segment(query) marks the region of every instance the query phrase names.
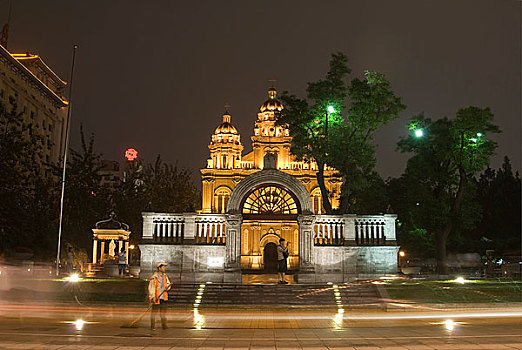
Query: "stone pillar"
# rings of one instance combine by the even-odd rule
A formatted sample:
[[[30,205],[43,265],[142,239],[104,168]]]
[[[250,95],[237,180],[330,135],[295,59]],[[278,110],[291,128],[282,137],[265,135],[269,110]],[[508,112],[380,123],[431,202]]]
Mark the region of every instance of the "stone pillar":
[[[104,261],[105,242],[104,239],[102,242],[101,240],[100,249],[101,254],[100,259],[100,263],[103,263]]]
[[[384,234],[386,238],[386,241],[390,241],[395,242],[396,240],[396,223],[397,215],[395,214],[384,214],[385,219],[385,223]]]
[[[229,214],[226,219],[226,247],[225,270],[224,282],[233,282],[240,283],[241,281],[240,263],[241,255],[241,232],[242,214],[235,215]]]
[[[120,238],[118,241],[118,249],[117,254],[119,255],[123,247],[123,240]]]
[[[196,214],[188,213],[190,214],[184,214],[183,213],[185,226],[184,227],[184,240],[194,240],[196,235]]]
[[[92,260],[93,264],[96,264],[97,262],[97,244],[98,242],[96,238],[94,238],[93,243],[93,252],[92,256],[93,256]]]
[[[355,235],[355,222],[356,214],[345,214],[343,215],[344,227],[344,239],[345,245],[352,246],[356,246]]]
[[[143,222],[143,230],[142,237],[144,240],[153,239],[154,232],[153,213],[144,213],[142,214]]]
[[[299,271],[298,282],[300,283],[315,282],[314,256],[314,251],[313,228],[315,216],[311,215],[299,215],[298,219],[299,229]]]

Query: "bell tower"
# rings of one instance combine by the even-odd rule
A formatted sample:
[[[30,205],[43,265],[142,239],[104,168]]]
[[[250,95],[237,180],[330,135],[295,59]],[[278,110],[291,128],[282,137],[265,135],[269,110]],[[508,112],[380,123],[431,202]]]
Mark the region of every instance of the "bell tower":
[[[284,108],[280,101],[277,98],[277,90],[272,86],[268,91],[268,98],[261,106],[254,127],[254,134],[251,138],[254,156],[254,168],[259,169],[264,169],[264,158],[267,153],[275,154],[276,158],[277,169],[290,169],[290,153],[291,139],[288,128],[284,126],[276,125],[276,121],[279,114]]]

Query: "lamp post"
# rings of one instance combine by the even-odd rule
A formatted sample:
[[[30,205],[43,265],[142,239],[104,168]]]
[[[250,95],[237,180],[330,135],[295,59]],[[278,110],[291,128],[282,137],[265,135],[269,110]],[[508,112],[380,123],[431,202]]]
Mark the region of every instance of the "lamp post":
[[[67,158],[69,143],[69,135],[71,114],[72,104],[72,94],[74,71],[76,52],[78,45],[73,45],[73,52],[72,59],[70,80],[69,95],[69,103],[65,125],[65,145],[63,158],[62,181],[60,203],[59,227],[58,232],[57,252],[56,261],[56,275],[59,276],[59,264],[60,258],[61,240],[62,230],[63,216],[64,198],[65,188],[66,170]]]

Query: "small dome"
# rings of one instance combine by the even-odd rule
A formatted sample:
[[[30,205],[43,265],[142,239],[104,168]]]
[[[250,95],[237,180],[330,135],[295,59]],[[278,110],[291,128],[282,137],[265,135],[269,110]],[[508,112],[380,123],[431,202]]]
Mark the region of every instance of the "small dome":
[[[223,116],[223,122],[216,128],[215,133],[216,134],[234,134],[234,135],[238,134],[238,132],[236,128],[230,123],[231,119],[230,113],[229,115],[227,111]]]
[[[268,94],[269,98],[261,105],[260,110],[262,112],[268,111],[279,112],[284,108],[280,101],[276,99],[277,93],[276,89],[272,87],[268,90]]]

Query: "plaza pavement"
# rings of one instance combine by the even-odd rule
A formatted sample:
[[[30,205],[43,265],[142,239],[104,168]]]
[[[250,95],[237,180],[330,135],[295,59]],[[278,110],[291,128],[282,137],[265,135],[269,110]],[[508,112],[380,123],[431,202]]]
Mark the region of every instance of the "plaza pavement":
[[[429,305],[418,305],[414,308],[397,305],[391,311],[355,309],[346,309],[342,315],[334,310],[308,310],[304,308],[272,309],[261,306],[254,308],[203,308],[197,311],[184,307],[172,308],[169,312],[169,329],[152,331],[148,328],[148,315],[138,324],[139,328],[121,328],[129,323],[143,312],[143,305],[104,304],[87,306],[78,304],[36,303],[2,303],[0,307],[0,349],[116,349],[120,350],[157,349],[310,349],[389,349],[522,349],[522,304],[516,303],[507,305],[481,304]],[[83,325],[73,322],[79,319],[86,321]]]

